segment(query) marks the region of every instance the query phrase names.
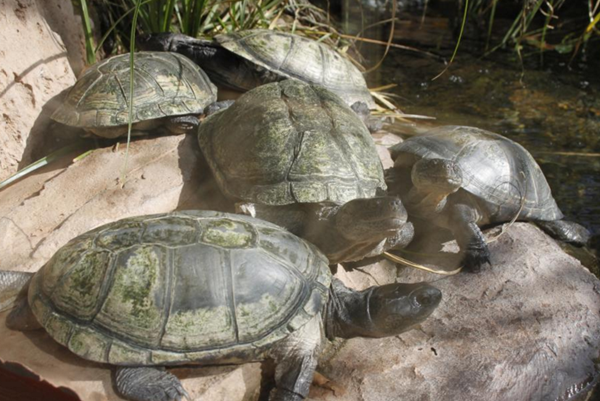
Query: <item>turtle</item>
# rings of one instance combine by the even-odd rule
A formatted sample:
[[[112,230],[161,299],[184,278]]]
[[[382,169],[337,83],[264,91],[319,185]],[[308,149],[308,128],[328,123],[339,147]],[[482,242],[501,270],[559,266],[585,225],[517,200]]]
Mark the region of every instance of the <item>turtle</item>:
[[[219,111],[206,118],[198,130],[198,138],[201,150],[223,195],[235,202],[237,210],[282,226],[299,236],[313,243],[326,254],[332,264],[348,261],[355,261],[380,254],[388,248],[405,246],[412,238],[412,225],[407,223],[407,213],[398,196],[387,196],[382,166],[372,137],[356,115],[339,96],[320,86],[289,79],[260,86],[242,95],[230,108]]]
[[[214,40],[197,39],[186,35],[169,33],[146,35],[139,39],[139,46],[144,49],[180,52],[201,66],[215,83],[238,91],[244,92],[264,84],[289,79],[295,79],[322,86],[337,94],[350,106],[360,101],[372,109],[376,107],[362,74],[354,64],[327,45],[295,34],[265,29],[251,29],[216,35]]]
[[[133,217],[107,224],[76,237],[65,245],[36,273],[0,271],[1,294],[18,293],[11,301],[14,308],[8,316],[7,324],[11,329],[30,330],[43,327],[52,338],[84,359],[115,366],[115,388],[122,397],[138,401],[178,401],[188,396],[180,381],[164,367],[179,365],[234,364],[271,359],[276,362],[275,383],[272,400],[297,401],[306,398],[322,345],[327,338],[382,337],[400,334],[426,319],[440,303],[442,292],[426,283],[382,285],[361,291],[351,290],[332,276],[325,257],[316,247],[273,224],[246,216],[208,211],[179,211],[168,213]]]
[[[385,173],[391,193],[400,195],[409,214],[409,220],[413,217],[450,230],[464,254],[464,266],[468,271],[477,272],[486,264],[490,264],[490,253],[480,228],[486,225],[508,222],[514,219],[532,221],[554,237],[567,242],[583,245],[590,236],[584,227],[576,223],[563,220],[563,215],[551,194],[551,190],[542,171],[530,153],[521,145],[503,136],[480,128],[465,126],[440,126],[421,135],[408,138],[390,149],[395,166]]]
[[[176,134],[194,131],[198,125],[198,116],[210,105],[214,104],[217,98],[217,89],[201,68],[184,56],[177,53],[161,52],[137,52],[134,58],[134,88],[132,120],[132,131],[134,135],[139,135],[151,130],[159,130],[163,133]],[[87,135],[91,134],[106,138],[114,138],[127,135],[129,119],[130,54],[122,54],[105,59],[88,68],[68,92],[64,101],[51,115],[52,119],[65,125],[83,128]],[[214,108],[224,107],[229,103],[216,103]]]

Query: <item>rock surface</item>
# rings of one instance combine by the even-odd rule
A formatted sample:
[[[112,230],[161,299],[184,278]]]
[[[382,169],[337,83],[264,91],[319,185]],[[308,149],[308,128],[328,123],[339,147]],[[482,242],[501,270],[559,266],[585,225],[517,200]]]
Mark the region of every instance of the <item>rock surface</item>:
[[[444,299],[435,313],[419,328],[396,337],[380,339],[353,339],[339,343],[329,357],[320,364],[319,371],[331,380],[336,392],[313,385],[309,399],[317,401],[460,400],[564,400],[568,394],[578,394],[596,378],[594,362],[600,348],[600,282],[574,259],[564,253],[556,243],[533,225],[517,222],[490,245],[495,266],[475,275],[465,273],[445,278],[410,269],[401,269],[398,282],[432,281],[444,292]],[[133,144],[130,179],[123,190],[118,190],[116,183],[94,195],[90,190],[89,199],[74,212],[52,211],[49,221],[64,213],[70,215],[52,229],[38,235],[49,239],[41,242],[45,252],[34,252],[35,262],[26,264],[30,271],[50,255],[50,251],[79,231],[104,223],[110,211],[114,219],[141,213],[151,213],[173,209],[184,197],[186,206],[205,202],[195,191],[182,189],[188,180],[177,176],[173,162],[180,158],[187,163],[196,154],[187,147],[189,138],[171,137],[160,139],[165,156],[158,156],[150,140]],[[110,369],[82,360],[59,345],[43,332],[23,333],[9,330],[4,326],[5,313],[0,315],[1,360],[19,362],[54,385],[70,388],[84,400],[120,400],[112,390]],[[262,365],[257,363],[233,367],[180,368],[172,370],[182,381],[194,400],[256,401],[261,390]],[[92,171],[114,170],[114,154],[106,149],[90,155],[86,165],[76,164],[49,178],[39,193],[13,208],[25,217],[25,210],[46,197],[55,197],[53,185],[60,186],[58,179],[73,180]],[[384,261],[347,272],[340,266],[337,275],[350,286],[360,289],[394,281],[397,271],[391,263]],[[158,177],[174,181],[161,191]],[[128,184],[133,194],[119,196],[119,191],[127,191]],[[444,252],[456,251],[456,245],[450,244]],[[189,177],[200,178],[202,171],[195,171]],[[140,150],[151,153],[155,156],[142,157]],[[118,175],[117,169],[109,180],[114,181]],[[10,254],[15,245],[3,248]],[[151,186],[143,182],[154,176]]]
[[[390,400],[504,400],[508,401],[531,400],[565,400],[587,388],[598,377],[593,363],[600,353],[600,281],[577,261],[563,252],[555,242],[533,225],[517,222],[490,245],[494,266],[476,275],[463,273],[446,278],[414,270],[403,269],[398,278],[402,282],[431,281],[444,293],[444,299],[434,314],[420,328],[394,338],[380,339],[354,339],[347,341],[334,357],[322,365],[321,372],[347,390],[343,400],[385,401]],[[332,401],[341,399],[325,391],[315,392],[314,399]],[[369,285],[372,278],[361,280],[354,271],[346,276],[360,286]]]
[[[97,149],[75,164],[68,164],[72,156],[36,174],[31,175],[0,192],[0,248],[4,250],[0,263],[0,269],[11,270],[36,271],[63,245],[72,238],[97,226],[129,216],[167,212],[175,209],[207,207],[210,188],[202,187],[203,179],[210,177],[208,167],[203,171],[200,161],[200,150],[193,136],[170,136],[132,142],[130,147],[127,178],[122,189],[119,180],[124,164],[125,147],[122,143],[117,152],[112,148]]]
[[[54,32],[44,18],[44,14],[51,15],[54,20],[67,21],[68,9],[72,10],[71,2],[39,1],[40,5],[34,0],[0,0],[0,18],[2,25],[0,32],[0,94],[0,145],[0,180],[5,179],[32,161],[32,154],[43,142],[44,131],[49,121],[52,105],[46,103],[75,82],[75,76],[70,68],[66,50],[59,35]],[[71,24],[73,31],[77,25]],[[69,18],[75,18],[71,13]]]

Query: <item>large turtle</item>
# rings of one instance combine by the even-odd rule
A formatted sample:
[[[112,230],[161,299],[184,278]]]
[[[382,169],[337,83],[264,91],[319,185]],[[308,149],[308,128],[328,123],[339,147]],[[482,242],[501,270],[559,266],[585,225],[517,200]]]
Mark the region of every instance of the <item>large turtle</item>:
[[[322,250],[333,264],[343,261],[352,261],[379,254],[391,247],[406,245],[412,238],[412,225],[406,223],[406,212],[398,197],[383,196],[386,188],[381,162],[370,134],[353,111],[338,96],[324,88],[295,80],[287,80],[257,87],[241,96],[232,107],[209,116],[199,128],[198,135],[200,146],[222,192],[238,204],[238,209],[282,226],[313,243]]]
[[[180,54],[164,52],[135,52],[132,127],[134,135],[158,129],[174,134],[189,132],[198,126],[198,115],[216,101],[217,91],[205,73],[194,63]],[[115,138],[127,134],[129,113],[130,54],[122,54],[104,60],[90,67],[78,80],[68,93],[64,102],[52,115],[51,119],[66,125],[83,128],[86,132],[107,138]]]
[[[393,169],[388,171],[388,182],[391,192],[401,196],[409,215],[451,230],[461,250],[465,252],[465,268],[477,272],[483,264],[490,263],[490,254],[483,235],[479,227],[487,224],[506,222],[516,219],[534,221],[547,232],[564,241],[580,244],[585,243],[589,237],[587,230],[578,224],[562,220],[563,216],[552,196],[550,188],[540,168],[528,151],[519,144],[500,135],[479,128],[462,126],[442,126],[423,134],[408,139],[390,149],[395,163]]]
[[[276,363],[276,388],[272,400],[299,401],[307,395],[324,337],[379,337],[396,335],[421,322],[435,309],[441,298],[439,290],[426,284],[391,284],[356,292],[333,280],[325,257],[311,244],[272,224],[245,216],[205,211],[189,211],[129,218],[94,229],[72,240],[63,247],[35,274],[1,271],[2,294],[16,289],[26,293],[6,321],[11,328],[30,329],[41,326],[57,341],[85,359],[116,366],[116,390],[127,399],[142,401],[162,401],[181,400],[186,393],[178,379],[161,367],[185,364],[231,364],[273,358]]]
[[[264,29],[253,29],[240,31],[216,36],[213,41],[197,39],[181,34],[157,34],[144,37],[140,41],[140,46],[146,49],[178,52],[190,58],[203,68],[215,83],[240,91],[247,91],[263,84],[291,78],[322,86],[337,94],[349,105],[361,102],[367,105],[370,110],[376,107],[361,72],[347,59],[325,44],[293,34]]]

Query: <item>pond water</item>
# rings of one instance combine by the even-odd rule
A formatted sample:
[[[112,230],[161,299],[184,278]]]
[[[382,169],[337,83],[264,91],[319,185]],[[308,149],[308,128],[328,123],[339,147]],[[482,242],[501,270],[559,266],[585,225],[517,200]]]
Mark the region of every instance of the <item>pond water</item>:
[[[432,81],[446,67],[444,59],[427,55],[425,51],[442,55],[448,60],[455,42],[446,21],[440,18],[424,19],[406,13],[401,15],[394,34],[394,42],[409,44],[424,51],[419,52],[391,49],[379,69],[368,76],[372,87],[394,83],[398,86],[386,91],[397,95],[395,101],[405,113],[434,117],[433,125],[453,124],[477,126],[506,136],[520,143],[532,153],[546,175],[558,204],[567,218],[585,225],[596,236],[600,235],[600,88],[599,64],[594,65],[575,60],[570,66],[564,61],[547,54],[542,65],[539,53],[526,54],[524,63],[520,63],[513,51],[499,51],[486,58],[475,56],[481,52],[471,51],[479,44],[467,41],[462,45],[454,62],[443,75]],[[372,65],[383,54],[383,48],[363,47],[363,53]],[[381,28],[378,35],[381,40],[387,40],[388,31]],[[433,37],[438,48],[432,50]],[[371,20],[382,16],[371,15]]]

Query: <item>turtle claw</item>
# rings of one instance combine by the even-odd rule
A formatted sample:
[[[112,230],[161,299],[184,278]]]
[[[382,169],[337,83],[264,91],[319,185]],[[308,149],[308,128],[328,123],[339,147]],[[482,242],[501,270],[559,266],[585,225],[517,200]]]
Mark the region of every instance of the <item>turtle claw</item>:
[[[486,246],[482,247],[470,247],[466,251],[465,257],[463,263],[465,271],[472,273],[479,273],[482,269],[485,264],[489,264],[491,267],[490,253],[487,247]]]
[[[119,393],[126,398],[137,401],[181,401],[185,398],[190,401],[190,397],[177,377],[170,373],[158,368],[145,367],[139,368],[118,368],[116,375],[116,386]]]

